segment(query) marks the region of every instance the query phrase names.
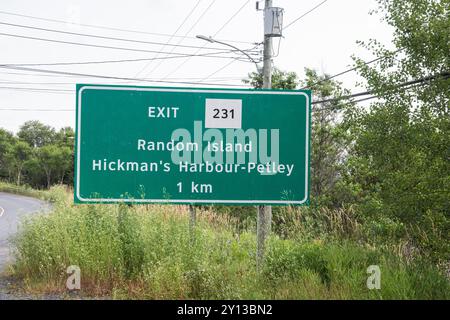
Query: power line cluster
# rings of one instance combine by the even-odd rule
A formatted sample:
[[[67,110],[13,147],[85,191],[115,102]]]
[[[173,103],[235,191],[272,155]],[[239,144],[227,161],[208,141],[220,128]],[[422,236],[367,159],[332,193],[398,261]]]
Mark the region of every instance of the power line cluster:
[[[195,49],[202,48],[199,46],[165,43],[152,41],[148,41],[133,39],[117,37],[105,36],[93,34],[89,34],[76,32],[72,32],[55,29],[45,28],[27,25],[9,23],[0,21],[0,25],[3,25],[29,29],[55,33],[61,34],[65,34],[75,36],[79,36],[92,38],[99,39],[119,41],[133,43],[141,44],[158,45],[162,45],[172,47],[177,47],[184,48]],[[225,50],[222,48],[205,48],[211,50]]]
[[[336,98],[332,98],[321,100],[317,100],[311,103],[315,105],[327,103],[339,102],[343,100],[347,100],[351,103],[355,103],[365,101],[372,99],[379,98],[374,90],[370,90],[366,91],[343,96]],[[439,74],[408,81],[392,86],[391,90],[400,89],[409,89],[415,87],[419,85],[424,85],[434,80],[439,79],[446,79],[450,78],[450,72],[444,72]],[[21,111],[57,111],[55,112],[64,111],[74,111],[74,109],[39,109],[5,108],[0,108],[0,110]],[[319,111],[330,109],[336,109],[335,105],[329,107],[325,107],[318,109],[314,110]],[[350,100],[356,97],[360,97],[363,96],[370,96],[356,100]],[[73,94],[73,90],[65,90],[61,89],[58,91],[65,92],[69,91]],[[40,90],[35,88],[27,88],[33,90]],[[13,89],[8,87],[0,87],[0,89],[4,88]]]
[[[187,56],[211,56],[220,54],[224,53],[235,52],[238,50],[226,50],[222,49],[218,52],[200,55],[196,54],[185,54],[177,52],[165,52],[153,50],[133,48],[127,47],[111,46],[96,44],[78,42],[61,40],[38,37],[35,37],[22,35],[7,33],[0,33],[1,36],[6,36],[19,38],[33,40],[65,44],[73,45],[90,47],[106,49],[112,49],[117,50],[137,52],[152,53],[173,55],[177,55],[182,57]],[[230,56],[225,58],[231,58]]]
[[[283,30],[285,30],[295,23],[297,22],[304,17],[318,8],[322,5],[326,3],[329,0],[323,0],[323,1],[306,12],[283,27]]]
[[[209,43],[199,46],[181,44],[186,39],[196,39],[188,35],[217,1],[214,0],[205,8],[197,19],[183,35],[177,34],[199,6],[202,0],[198,0],[172,34],[166,34],[88,24],[77,24],[81,26],[102,30],[115,31],[164,37],[168,38],[166,42],[139,40],[130,38],[114,36],[107,36],[90,33],[74,32],[23,24],[0,21],[0,25],[12,27],[73,36],[144,45],[160,45],[161,49],[157,50],[88,43],[76,41],[70,41],[2,32],[0,36],[3,36],[70,45],[155,54],[151,57],[124,59],[56,62],[44,63],[26,63],[0,64],[0,69],[7,69],[9,74],[56,77],[105,79],[119,81],[114,83],[125,83],[148,82],[170,84],[175,84],[238,87],[244,87],[248,85],[240,84],[220,83],[220,78],[216,78],[216,82],[205,82],[236,61],[250,61],[242,58],[239,50],[211,47],[207,47]],[[130,63],[133,62],[146,62],[148,63],[133,77],[55,70],[33,67],[107,64],[112,63]],[[187,63],[192,57],[230,59],[227,63],[205,77],[191,78],[168,78]],[[27,87],[18,85],[56,85],[73,84],[69,82],[6,82],[1,82],[0,90],[14,90],[46,93],[73,94],[75,90],[56,88],[49,88]],[[153,72],[162,62],[171,59],[186,59],[162,79],[138,77],[154,60],[159,62],[148,74]],[[377,98],[376,93],[370,90],[336,98],[324,99],[311,103],[315,105],[346,100],[355,103]],[[417,85],[421,85],[438,77],[448,78],[448,73],[410,81],[397,85],[396,88],[409,88]],[[62,20],[39,17],[4,11],[0,11],[1,14],[55,23],[67,23]],[[324,78],[301,89],[307,89],[340,76],[357,70],[360,66],[356,66]],[[216,31],[212,36],[215,37],[243,10],[250,0],[246,0]],[[67,108],[57,109],[43,108],[37,109],[23,108],[0,108],[0,110],[21,111],[74,111]],[[324,0],[286,25],[283,30],[288,28],[327,2]],[[257,43],[252,43],[256,46],[243,50],[250,55],[258,56]],[[367,65],[385,59],[403,49],[399,49],[387,56],[376,58],[363,64]],[[178,52],[174,50],[178,49],[196,49],[194,53]],[[238,78],[228,78],[221,81],[234,80]],[[172,39],[178,39],[177,43],[171,43]],[[167,47],[171,47],[170,51],[163,51]],[[353,99],[357,97],[365,97],[357,100]],[[201,53],[202,49],[210,52]],[[252,42],[239,42],[247,44]],[[5,86],[10,83],[15,85]],[[316,111],[329,108],[325,107]]]
[[[355,67],[350,68],[340,72],[331,76],[328,76],[308,86],[305,86],[300,89],[310,89],[315,86],[324,82],[326,82],[330,80],[340,76],[359,69],[360,68],[359,66],[355,66]],[[403,48],[401,48],[397,50],[388,55],[382,56],[369,61],[363,63],[364,65],[368,65],[376,62],[384,60],[388,58],[392,55],[394,55],[403,50]]]
[[[179,40],[177,44],[179,44],[185,40],[188,36],[188,35],[194,28],[203,18],[210,9],[214,4],[217,0],[213,0],[201,14],[197,19],[191,26],[189,30],[187,30],[184,34]],[[200,0],[197,3],[186,17],[184,20],[168,40],[165,44],[169,44],[171,40],[175,37],[180,28],[184,25],[187,20],[191,15],[200,3],[202,1]],[[156,70],[162,63],[164,61],[161,61],[151,69],[146,75],[150,74]],[[143,69],[142,69],[135,75],[136,77],[149,66],[151,62],[148,62],[144,67]],[[173,50],[175,48],[172,48],[172,52]]]
[[[172,39],[178,32],[183,26],[194,12],[201,2],[203,0],[198,0],[196,3],[182,22],[177,28],[175,31],[163,46],[162,46],[161,50],[163,50],[166,46],[170,45],[170,42]],[[150,65],[152,61],[148,61],[145,65],[135,76],[136,77],[142,72]],[[151,72],[161,64],[161,61],[158,65],[153,68]],[[177,44],[179,44],[186,38],[181,38],[180,42]],[[155,57],[155,58],[159,56],[159,52]],[[174,48],[173,47],[171,52],[172,52]]]
[[[313,101],[312,104],[313,105],[328,103],[334,103],[347,100],[348,102],[352,104],[369,100],[373,99],[380,98],[375,90],[366,90],[368,91],[360,92],[356,93],[335,98],[331,98],[320,100]],[[443,80],[450,78],[450,72],[442,72],[442,73],[404,82],[393,86],[389,89],[392,90],[401,89],[405,90],[420,86],[426,85],[432,81],[440,79]],[[337,110],[335,106],[329,106],[314,110],[318,111],[332,109]],[[351,100],[351,99],[363,96],[369,96],[356,100]]]
[[[184,35],[180,36],[177,33],[187,22],[202,1],[198,0],[179,26],[173,34],[165,34],[88,24],[76,24],[80,26],[111,31],[116,31],[165,37],[170,37],[166,42],[139,40],[116,36],[107,36],[90,33],[68,31],[47,27],[42,27],[28,24],[0,21],[0,24],[5,26],[36,31],[105,40],[125,42],[134,44],[155,45],[162,45],[161,50],[148,49],[116,45],[108,45],[100,43],[88,43],[81,41],[72,41],[49,38],[45,36],[35,36],[20,34],[13,32],[1,32],[0,36],[19,38],[29,40],[69,45],[134,52],[145,53],[153,53],[153,57],[125,59],[80,61],[67,61],[42,63],[38,62],[34,63],[16,63],[2,64],[3,67],[58,66],[83,65],[91,65],[115,63],[148,62],[138,74],[133,78],[129,77],[98,76],[104,79],[124,78],[133,81],[139,81],[186,84],[197,84],[196,82],[178,81],[170,81],[168,76],[158,80],[154,79],[148,80],[144,77],[136,78],[153,61],[158,60],[159,62],[152,71],[161,64],[164,60],[196,57],[218,59],[227,59],[233,61],[249,62],[243,58],[241,50],[231,50],[227,48],[221,48],[189,45],[181,44],[186,39],[197,39],[188,35],[211,8],[216,0],[213,0],[201,14]],[[40,17],[5,11],[0,11],[0,14],[48,22],[64,24],[67,25],[67,21]],[[241,8],[236,12],[221,26],[219,31],[226,27],[250,0],[247,0]],[[254,48],[242,49],[249,55],[259,56],[259,52]],[[176,48],[185,50],[190,49],[196,49],[195,53],[175,51]],[[228,84],[225,86],[235,86],[246,87],[243,84]],[[172,38],[177,38],[180,40],[175,44],[171,43]],[[208,85],[203,77],[197,82]],[[232,42],[248,44],[252,42],[236,41],[230,41]],[[74,77],[78,77],[77,72],[72,72]],[[172,48],[170,50],[164,51],[166,47]],[[52,71],[53,74],[59,74]]]
[[[77,27],[78,26],[111,31],[117,31],[129,33],[150,35],[154,36],[169,37],[182,37],[175,35],[173,36],[169,34],[150,32],[146,31],[129,29],[97,25],[89,24],[77,23]],[[34,16],[4,11],[0,11],[0,14],[25,18],[31,19],[62,24],[66,25],[69,23],[64,20],[53,19]],[[252,42],[241,41],[231,40],[222,40],[228,42],[233,42],[247,44],[252,44]],[[191,36],[186,38],[195,39],[197,38]]]
[[[190,85],[194,84],[198,84],[198,82],[180,81],[158,80],[153,80],[149,81],[148,79],[142,78],[123,77],[98,74],[76,73],[77,72],[60,71],[45,69],[40,69],[25,67],[16,66],[0,65],[0,68],[5,68],[7,69],[18,70],[36,72],[52,74],[82,77],[91,78],[97,78],[115,80],[120,80],[140,82],[152,82],[161,83],[182,84],[186,84]],[[203,83],[201,83],[207,85],[217,85],[235,87],[242,87],[242,85],[232,84]]]
[[[232,21],[244,8],[250,1],[251,0],[247,0],[242,6],[238,8],[228,20],[223,24],[221,26],[213,35],[212,37],[214,38]],[[175,68],[175,69],[170,72],[164,77],[163,76],[163,80],[170,76],[174,73],[176,72],[184,66],[191,58],[189,57]],[[207,43],[202,46],[202,49],[198,49],[195,53],[196,54],[201,50],[205,48],[208,44],[209,43]],[[231,64],[229,62],[227,66]]]

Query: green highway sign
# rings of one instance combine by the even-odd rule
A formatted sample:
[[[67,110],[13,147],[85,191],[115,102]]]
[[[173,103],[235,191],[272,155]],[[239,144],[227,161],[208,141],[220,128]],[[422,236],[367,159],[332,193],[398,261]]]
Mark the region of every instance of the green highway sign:
[[[108,203],[115,202],[201,204],[300,205],[309,203],[309,173],[311,92],[303,90],[259,90],[149,87],[77,84],[76,113],[75,203]]]

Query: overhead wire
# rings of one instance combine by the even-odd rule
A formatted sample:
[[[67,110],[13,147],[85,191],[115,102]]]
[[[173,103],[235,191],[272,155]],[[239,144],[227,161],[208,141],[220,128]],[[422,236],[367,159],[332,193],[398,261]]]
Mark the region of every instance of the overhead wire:
[[[312,102],[312,106],[313,105],[321,104],[329,102],[335,102],[343,100],[349,100],[355,97],[359,97],[361,96],[368,95],[370,96],[356,100],[348,101],[352,104],[369,100],[371,99],[380,98],[380,97],[376,95],[374,90],[369,90],[367,91],[361,92],[340,97],[336,98],[325,99]],[[423,85],[430,81],[441,78],[446,79],[450,78],[450,72],[444,72],[442,73],[404,82],[396,85],[391,89],[402,88],[406,90],[418,86]],[[74,111],[74,109],[34,109],[27,107],[26,108],[10,107],[11,108],[0,107],[0,110],[13,111],[56,111],[54,112],[63,111]],[[329,109],[336,109],[335,105],[330,107],[316,108],[313,110],[318,111]]]
[[[356,66],[338,73],[330,76],[326,76],[326,77],[308,86],[305,86],[300,89],[308,89],[318,84],[328,81],[337,77],[348,73],[356,70],[360,68],[360,66]],[[364,65],[368,65],[373,63],[379,61],[389,58],[390,56],[399,52],[403,50],[403,48],[400,48],[389,54],[384,56],[379,57],[369,61],[363,63]]]
[[[64,112],[75,111],[75,109],[56,109],[38,108],[28,108],[30,107],[24,108],[1,108],[0,106],[0,111],[14,111],[37,112]]]
[[[161,48],[161,50],[165,50],[164,49],[170,42],[173,38],[173,36],[177,34],[178,32],[183,26],[193,13],[197,7],[198,7],[202,0],[198,0],[191,10],[190,11],[176,29],[174,33],[172,35],[167,41]],[[153,60],[149,60],[144,66],[144,67],[139,70],[135,75],[135,77],[139,76],[143,71],[147,69],[147,67],[151,64]],[[159,55],[159,53],[158,53],[153,57],[157,58]],[[171,53],[173,51],[172,49]]]
[[[289,23],[285,26],[284,25],[283,30],[285,30],[298,21],[304,17],[318,8],[322,5],[326,3],[329,0],[325,0],[323,1],[306,12],[304,13],[300,16]]]
[[[34,26],[19,24],[9,23],[0,21],[0,25],[12,26],[13,27],[23,28],[48,32],[78,36],[108,40],[120,41],[133,43],[155,45],[162,45],[172,47],[178,47],[192,49],[197,49],[201,48],[200,46],[186,45],[165,43],[161,42],[149,41],[133,39],[124,38],[98,35],[75,32],[66,31],[54,29],[38,27]],[[223,48],[203,48],[206,50],[223,50]]]
[[[426,83],[440,78],[444,80],[450,78],[450,72],[443,72],[438,74],[428,76],[413,80],[407,81],[393,86],[388,90],[403,89],[407,90],[415,87],[426,84]],[[349,100],[358,97],[370,95],[368,97],[357,100],[349,101],[349,103],[355,103],[377,98],[381,98],[380,97],[375,90],[368,90],[366,91],[360,92],[335,98],[329,98],[316,101],[312,102],[312,105],[327,103],[331,102],[338,102],[344,100]],[[336,109],[336,106],[331,106],[325,107],[318,109],[314,109],[317,111],[329,109]]]
[[[149,80],[141,78],[121,77],[117,76],[113,76],[94,74],[78,73],[76,72],[62,71],[43,69],[30,68],[26,67],[19,67],[3,65],[0,65],[0,68],[18,70],[36,72],[53,74],[62,75],[69,75],[85,77],[93,78],[97,78],[119,80],[126,80],[140,82],[168,83],[179,84],[185,84],[194,85],[198,84],[197,82],[181,81],[156,80]],[[244,87],[247,85],[238,84],[240,85],[230,84],[204,83],[201,83],[207,85],[218,85],[234,87]]]
[[[210,3],[197,19],[185,33],[180,39],[177,44],[179,44],[186,39],[187,35],[193,30],[206,14],[214,4],[216,1],[217,0],[212,0]],[[150,70],[146,75],[147,76],[155,71],[163,62],[164,61],[160,61],[157,65]],[[171,51],[173,51],[174,47],[173,47]]]
[[[238,10],[234,12],[232,16],[214,33],[213,37],[217,36],[217,34],[221,32],[235,17],[239,14],[250,1],[251,0],[247,0]],[[163,77],[163,80],[167,78],[171,75],[176,72],[183,66],[192,58],[190,57],[188,57],[180,64],[173,70],[167,74],[165,75],[167,76]],[[207,43],[202,47],[205,47],[209,44]],[[194,53],[198,53],[200,49],[199,49]]]
[[[35,37],[15,34],[7,33],[0,33],[1,36],[15,37],[18,38],[33,40],[65,44],[81,46],[100,48],[107,49],[112,49],[126,51],[140,52],[151,53],[160,53],[176,55],[183,55],[183,53],[177,52],[164,52],[153,50],[133,48],[125,47],[111,46],[96,44],[85,43],[72,41],[68,41],[53,39],[39,37]],[[202,49],[198,49],[193,55],[198,55],[198,52]],[[220,53],[226,52],[225,50]],[[232,49],[228,51],[233,51]]]
[[[239,52],[236,50],[227,50],[229,51],[217,52],[213,52],[201,54],[185,54],[173,55],[164,57],[150,58],[122,59],[114,60],[107,60],[85,61],[57,62],[45,63],[8,63],[2,65],[19,66],[56,66],[79,65],[101,64],[116,63],[141,62],[141,61],[174,59],[190,57],[202,57],[211,58],[239,60],[245,62],[248,60],[241,59],[234,56],[226,55],[221,55],[225,53],[230,53]]]
[[[197,82],[200,83],[208,79],[214,75],[218,73],[226,68],[230,65],[234,63],[235,61],[236,63],[236,60],[232,60],[226,64],[210,74]]]

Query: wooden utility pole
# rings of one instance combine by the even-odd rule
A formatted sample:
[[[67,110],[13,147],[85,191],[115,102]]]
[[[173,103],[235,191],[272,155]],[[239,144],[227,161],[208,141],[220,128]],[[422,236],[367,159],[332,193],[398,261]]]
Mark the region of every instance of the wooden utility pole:
[[[266,240],[271,232],[272,214],[272,207],[263,205],[257,207],[257,265],[259,269],[262,265],[264,260],[265,252],[265,246]],[[263,88],[268,89],[272,89],[272,38],[268,35],[264,35],[263,67]],[[272,7],[272,0],[265,0],[265,9]],[[268,19],[265,13],[264,15],[264,19]]]

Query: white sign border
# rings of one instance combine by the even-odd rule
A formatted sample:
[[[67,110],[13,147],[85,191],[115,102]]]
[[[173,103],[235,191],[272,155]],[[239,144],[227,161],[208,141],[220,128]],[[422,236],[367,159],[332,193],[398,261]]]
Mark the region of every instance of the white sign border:
[[[76,197],[83,202],[121,202],[144,203],[185,203],[189,204],[202,203],[221,203],[244,204],[302,204],[306,202],[309,192],[308,188],[309,174],[308,170],[309,154],[309,103],[309,95],[304,92],[286,91],[251,91],[231,90],[209,89],[175,88],[148,88],[107,86],[83,85],[78,92],[77,119],[77,146]],[[306,99],[306,127],[305,162],[305,197],[300,201],[266,200],[210,200],[188,199],[130,199],[122,198],[118,199],[108,198],[83,198],[80,194],[80,161],[81,139],[81,119],[82,93],[86,90],[110,90],[133,91],[147,91],[170,92],[213,93],[257,94],[272,94],[295,95],[303,95]]]

